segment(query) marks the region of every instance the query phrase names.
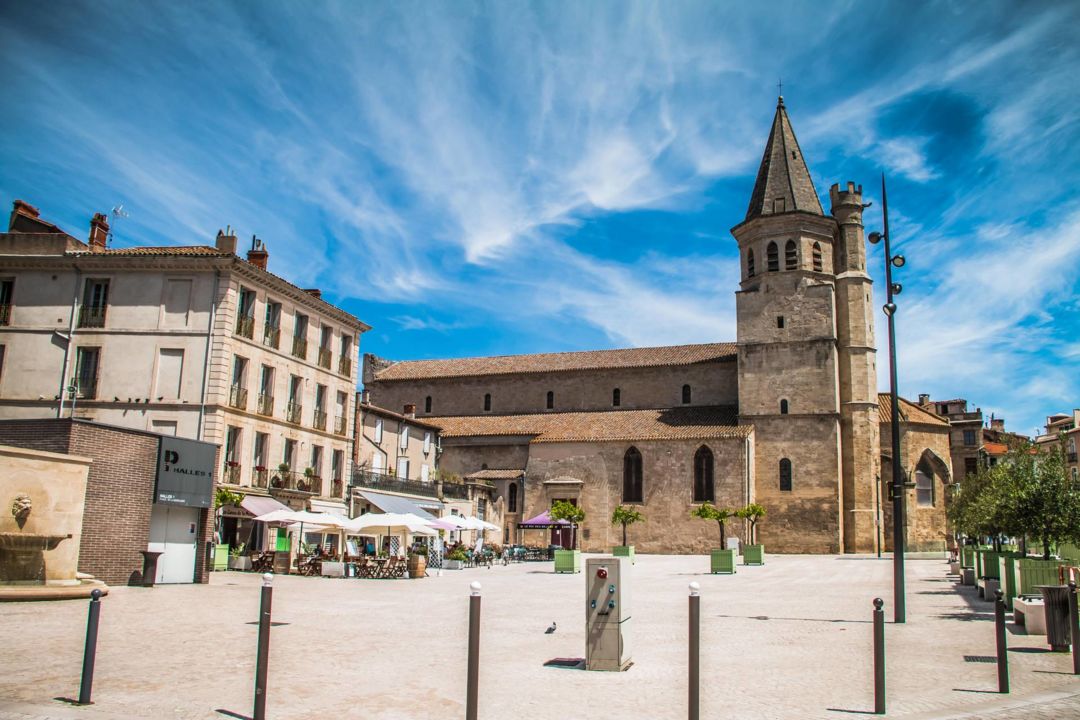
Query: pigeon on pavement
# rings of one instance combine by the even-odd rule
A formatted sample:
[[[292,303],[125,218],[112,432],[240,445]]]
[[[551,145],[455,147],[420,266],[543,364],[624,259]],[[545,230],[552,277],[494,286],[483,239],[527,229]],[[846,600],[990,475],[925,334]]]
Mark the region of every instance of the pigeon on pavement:
[[[556,623],[554,620],[551,625],[546,629],[545,634],[552,634],[556,632]]]

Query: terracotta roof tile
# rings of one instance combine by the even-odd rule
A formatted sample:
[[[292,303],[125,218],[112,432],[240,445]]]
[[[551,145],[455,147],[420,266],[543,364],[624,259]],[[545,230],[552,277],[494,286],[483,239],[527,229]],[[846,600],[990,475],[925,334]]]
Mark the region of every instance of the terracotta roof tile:
[[[229,257],[233,254],[223,252],[214,247],[206,246],[143,246],[141,247],[117,248],[110,248],[98,251],[84,250],[73,254],[96,256],[122,257],[129,256],[210,256]]]
[[[393,419],[423,428],[439,431],[439,426],[435,424],[428,419],[419,419],[415,417],[408,417],[401,413],[399,413],[368,403],[360,403],[359,406],[362,412],[370,412],[376,415]]]
[[[901,421],[905,422],[949,426],[948,420],[936,414],[926,411],[915,404],[901,397],[900,402],[900,413]],[[891,423],[891,395],[887,393],[879,393],[878,397],[879,417],[879,422],[885,424]]]
[[[523,476],[525,470],[519,469],[483,469],[464,476],[467,480],[512,480]]]
[[[532,442],[596,442],[749,437],[752,427],[737,425],[737,410],[733,405],[660,409],[489,416],[463,416],[432,418],[442,429],[443,437],[533,435]]]
[[[376,374],[376,381],[391,381],[530,373],[645,367],[676,366],[736,359],[736,346],[733,342],[690,345],[519,355],[397,362]]]

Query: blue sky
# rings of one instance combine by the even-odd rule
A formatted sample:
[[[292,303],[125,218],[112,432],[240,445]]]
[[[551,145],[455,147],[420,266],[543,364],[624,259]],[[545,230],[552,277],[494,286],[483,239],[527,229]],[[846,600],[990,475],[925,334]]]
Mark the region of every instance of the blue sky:
[[[83,235],[90,215],[122,203],[130,215],[116,225],[116,245],[209,243],[226,223],[268,243],[272,268],[303,286],[314,287],[373,326],[361,349],[397,359],[603,348],[735,339],[736,246],[728,231],[743,218],[775,105],[777,77],[825,208],[830,184],[852,180],[865,185],[869,228],[879,225],[879,174],[887,172],[896,249],[907,256],[898,321],[901,393],[965,398],[1030,434],[1047,414],[1080,406],[1080,101],[1078,95],[1080,4],[1034,2],[804,2],[790,3],[498,2],[488,3],[104,2],[0,3],[0,76],[5,79],[0,128],[0,204],[22,197],[69,231]],[[880,353],[880,387],[887,388],[887,361]]]

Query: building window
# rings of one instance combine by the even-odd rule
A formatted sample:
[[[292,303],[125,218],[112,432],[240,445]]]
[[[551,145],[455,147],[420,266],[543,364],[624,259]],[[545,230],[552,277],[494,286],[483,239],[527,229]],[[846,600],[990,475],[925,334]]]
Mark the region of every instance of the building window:
[[[376,418],[375,422],[374,431],[374,443],[381,443],[383,438],[383,418]]]
[[[421,481],[426,483],[430,481],[430,468],[428,464],[424,463],[421,467]]]
[[[702,446],[694,455],[694,475],[693,502],[711,502],[715,501],[714,486],[714,475],[713,471],[714,461],[713,454],[709,448]]]
[[[332,352],[333,328],[324,324],[320,330],[320,343],[318,353],[317,361],[320,367],[330,370],[332,366]]]
[[[225,464],[224,482],[232,484],[240,484],[241,437],[242,431],[240,427],[229,426],[226,433]]]
[[[399,431],[399,449],[406,450],[408,446],[409,434],[409,428],[407,425],[401,424]]]
[[[78,326],[82,328],[102,328],[105,324],[106,309],[108,303],[109,279],[87,279],[85,283],[83,301],[79,316]]]
[[[747,254],[747,273],[748,277],[753,277],[755,274],[755,267],[754,254],[752,249],[748,249]]]
[[[254,312],[256,295],[255,291],[241,287],[239,291],[239,296],[237,306],[237,318],[235,331],[238,336],[244,337],[249,339],[253,338],[254,323]]]
[[[638,503],[643,502],[643,484],[642,457],[640,453],[635,447],[630,447],[624,455],[624,472],[622,501],[626,503]]]
[[[281,303],[267,301],[264,320],[264,334],[263,341],[264,345],[275,349],[279,348],[280,338]]]
[[[286,439],[284,444],[283,455],[283,464],[285,464],[290,472],[295,466],[296,441],[292,439]]]
[[[792,490],[792,464],[790,459],[784,458],[779,461],[779,489],[786,492]]]
[[[303,408],[302,403],[302,388],[303,380],[300,376],[290,375],[288,402],[286,413],[286,421],[295,424],[300,424],[302,417]]]
[[[312,448],[310,468],[314,477],[322,477],[323,455],[323,447],[318,445],[313,445]]]
[[[507,511],[510,513],[517,513],[517,502],[518,484],[511,482],[508,487],[508,498]]]
[[[1071,470],[1073,490],[1077,489],[1078,484],[1080,484],[1080,471],[1075,466]]]
[[[192,283],[191,279],[169,279],[166,283],[162,323],[164,327],[187,327],[191,301]],[[253,326],[249,323],[248,330]],[[245,337],[251,338],[250,334]]]
[[[297,312],[295,315],[292,355],[302,360],[307,360],[307,336],[309,321],[308,316]]]
[[[334,450],[332,454],[331,465],[331,477],[336,485],[340,485],[343,475],[344,453],[340,450]],[[341,495],[339,488],[335,488],[334,496]]]
[[[426,396],[424,404],[424,412],[428,414],[432,413],[432,396]]]
[[[423,441],[423,453],[427,455],[430,451],[431,445],[432,435],[431,431],[425,431]]]
[[[492,394],[488,393],[484,395],[483,408],[485,412],[491,410],[491,395]]]
[[[797,250],[796,243],[792,240],[788,240],[785,246],[785,270],[793,270],[797,269]]]
[[[775,272],[779,270],[778,248],[775,242],[770,242],[767,247],[767,270],[770,272]]]
[[[5,357],[6,346],[0,344],[0,380],[3,376],[4,356]]]
[[[978,470],[978,459],[969,457],[964,459],[965,469],[965,477],[977,475]]]
[[[777,328],[782,330],[785,326],[785,321],[784,316],[776,316],[776,320]]]
[[[546,395],[546,409],[553,409],[554,405],[554,391],[548,391]]]
[[[234,357],[234,365],[229,400],[229,406],[238,409],[247,410],[247,394],[246,383],[248,360],[238,355]]]
[[[691,386],[685,383],[682,387],[682,404],[691,404]]]
[[[612,407],[619,407],[621,404],[621,390],[618,388],[614,388],[612,394]]]
[[[5,326],[10,325],[11,311],[14,281],[13,279],[0,280],[0,326]]]
[[[399,457],[397,460],[397,469],[396,473],[398,478],[403,480],[407,480],[409,476],[409,459],[406,457]]]
[[[175,400],[181,398],[182,386],[182,376],[184,360],[184,349],[159,349],[156,389],[158,397],[162,399],[166,398]]]
[[[487,503],[486,499],[482,498],[477,498],[477,518],[482,521],[486,520],[486,507]]]
[[[787,399],[780,399],[780,414],[784,414],[784,415],[788,414],[789,410],[789,405]]]
[[[316,384],[315,402],[313,420],[313,428],[325,431],[327,427],[326,398],[328,389],[326,385]]]
[[[77,397],[83,399],[92,399],[97,397],[98,370],[100,354],[100,348],[94,347],[78,347],[76,353],[76,359],[75,382]]]
[[[812,248],[812,256],[813,270],[816,272],[823,272],[823,259],[821,247],[819,243],[815,242]]]
[[[974,446],[976,443],[976,432],[973,430],[963,430],[963,442],[965,446]]]
[[[918,507],[932,507],[934,504],[934,489],[933,474],[931,469],[922,463],[916,470],[915,477],[916,502]]]

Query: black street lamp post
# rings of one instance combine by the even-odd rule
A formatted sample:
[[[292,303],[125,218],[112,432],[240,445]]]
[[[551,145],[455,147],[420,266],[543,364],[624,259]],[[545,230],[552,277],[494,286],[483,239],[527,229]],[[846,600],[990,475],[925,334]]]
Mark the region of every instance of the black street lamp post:
[[[883,173],[882,187],[883,233],[872,232],[868,238],[872,245],[884,240],[887,301],[883,308],[888,320],[888,340],[890,367],[891,423],[893,511],[894,579],[894,623],[905,623],[906,617],[904,563],[905,539],[905,484],[901,467],[900,452],[899,403],[897,388],[897,369],[895,335],[895,311],[894,295],[902,293],[902,285],[892,282],[892,268],[904,267],[905,259],[900,253],[894,256],[891,253],[885,178]]]

